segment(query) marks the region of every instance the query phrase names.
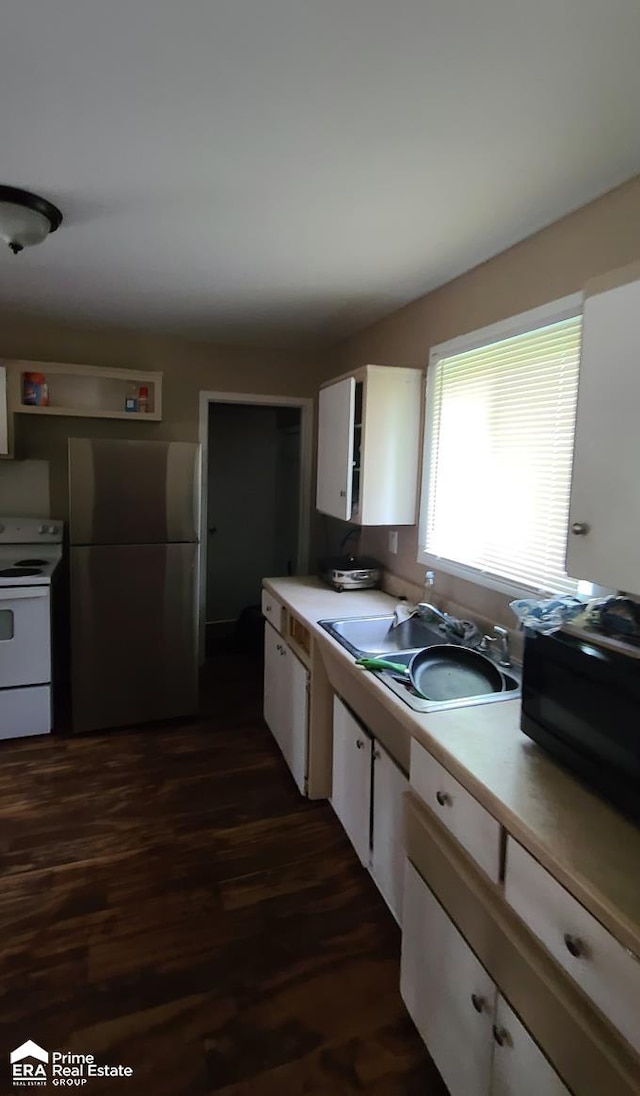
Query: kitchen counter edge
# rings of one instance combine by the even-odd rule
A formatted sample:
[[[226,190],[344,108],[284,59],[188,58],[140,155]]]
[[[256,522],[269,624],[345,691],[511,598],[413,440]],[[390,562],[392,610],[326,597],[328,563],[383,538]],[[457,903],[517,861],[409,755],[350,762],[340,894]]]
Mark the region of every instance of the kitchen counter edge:
[[[313,577],[281,578],[264,578],[263,583],[314,635],[352,666],[354,674],[364,674],[366,686],[385,709],[463,785],[542,865],[627,947],[640,957],[640,830],[574,778],[519,729],[520,705],[516,700],[423,714],[414,712],[373,675],[357,668],[353,657],[318,624],[319,620],[390,612],[398,600],[378,590],[336,593]]]

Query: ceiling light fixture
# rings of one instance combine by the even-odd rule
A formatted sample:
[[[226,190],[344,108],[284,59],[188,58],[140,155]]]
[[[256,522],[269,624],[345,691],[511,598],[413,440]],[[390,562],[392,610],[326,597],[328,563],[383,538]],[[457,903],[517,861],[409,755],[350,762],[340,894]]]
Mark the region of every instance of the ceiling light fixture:
[[[0,239],[6,243],[15,255],[25,248],[40,243],[61,224],[63,217],[59,209],[47,200],[23,189],[0,185]]]

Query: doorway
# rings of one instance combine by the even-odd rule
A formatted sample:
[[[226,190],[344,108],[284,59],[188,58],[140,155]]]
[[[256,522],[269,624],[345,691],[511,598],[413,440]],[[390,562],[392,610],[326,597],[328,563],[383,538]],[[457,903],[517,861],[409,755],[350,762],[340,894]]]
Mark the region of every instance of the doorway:
[[[262,579],[266,576],[307,573],[309,539],[312,401],[287,398],[201,393],[200,435],[203,448],[203,470],[200,595],[200,641],[201,659],[220,642],[239,639],[245,643],[257,639],[261,633],[260,604]]]

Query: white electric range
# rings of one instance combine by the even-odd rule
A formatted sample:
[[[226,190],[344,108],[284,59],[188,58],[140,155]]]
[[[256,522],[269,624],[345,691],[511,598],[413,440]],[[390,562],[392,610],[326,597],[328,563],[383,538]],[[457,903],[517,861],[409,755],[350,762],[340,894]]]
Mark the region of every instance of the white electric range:
[[[62,555],[63,523],[48,519],[0,517],[0,739],[4,739],[49,733],[52,727],[51,666],[51,579]]]

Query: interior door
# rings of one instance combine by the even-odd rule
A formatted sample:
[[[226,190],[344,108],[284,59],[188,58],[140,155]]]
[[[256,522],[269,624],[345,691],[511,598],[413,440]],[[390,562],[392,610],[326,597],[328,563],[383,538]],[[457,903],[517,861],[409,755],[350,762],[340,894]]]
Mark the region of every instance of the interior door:
[[[403,830],[403,797],[409,786],[409,780],[389,755],[377,742],[373,745],[373,821],[372,844],[372,873],[381,892],[398,922],[402,925],[402,906],[404,883],[405,860]]]
[[[504,998],[498,995],[494,1030],[496,1046],[494,1052],[492,1075],[491,1096],[570,1096],[569,1091]]]
[[[355,379],[350,377],[321,389],[319,395],[317,491],[316,505],[319,511],[344,520],[351,518],[352,506],[352,474],[354,437]]]
[[[492,1026],[495,1003],[495,986],[455,926],[411,863],[406,860],[401,965],[401,993],[410,1014],[452,1096],[486,1096],[489,1091],[493,1049]]]
[[[191,715],[197,710],[198,682],[196,647],[196,583],[198,547],[194,544],[71,547],[71,649],[72,711],[74,731],[84,731]]]
[[[208,624],[227,625],[236,621],[243,608],[259,603],[262,580],[265,575],[296,574],[299,554],[298,536],[300,509],[300,408],[290,407],[212,403],[209,408],[207,473],[207,547],[206,616]]]
[[[372,755],[370,738],[341,701],[334,696],[333,737],[333,772],[331,804],[353,845],[362,863],[368,867],[370,859],[371,770]]]

